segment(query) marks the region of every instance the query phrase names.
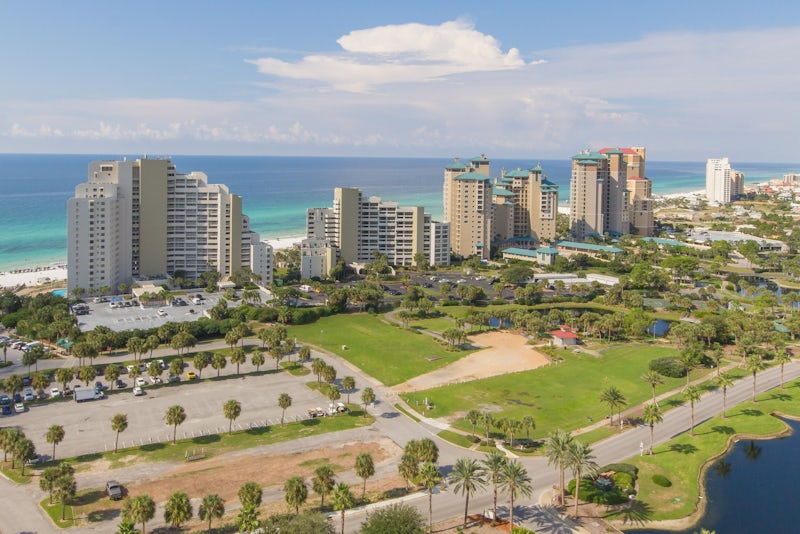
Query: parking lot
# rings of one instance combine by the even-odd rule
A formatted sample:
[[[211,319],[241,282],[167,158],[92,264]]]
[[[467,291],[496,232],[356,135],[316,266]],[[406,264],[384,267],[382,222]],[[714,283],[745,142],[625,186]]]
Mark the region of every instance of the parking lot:
[[[184,406],[188,418],[178,429],[178,438],[227,432],[229,421],[223,417],[222,406],[226,400],[235,399],[242,404],[242,415],[235,421],[234,430],[279,423],[282,411],[277,404],[279,394],[288,392],[292,399],[292,406],[286,410],[286,421],[308,418],[308,410],[328,408],[328,399],[304,385],[315,378],[311,375],[296,377],[287,372],[234,378],[218,381],[185,380],[175,385],[154,387],[150,385],[143,387],[145,395],[135,397],[130,387],[120,391],[107,392],[105,399],[77,403],[69,397],[61,400],[28,404],[26,412],[2,417],[2,424],[18,426],[33,440],[38,452],[45,453],[53,448],[46,444],[44,437],[50,425],[57,424],[63,425],[67,431],[65,441],[57,447],[57,455],[65,456],[113,450],[115,434],[111,429],[111,418],[119,412],[128,416],[129,429],[120,435],[120,447],[167,441],[172,439],[172,427],[167,426],[163,419],[168,407],[177,404]],[[215,376],[215,371],[207,369],[203,376]],[[255,370],[248,364],[242,367],[242,372]],[[236,368],[227,367],[228,374]],[[351,396],[357,402],[357,393]],[[123,380],[130,382],[123,374]]]
[[[109,302],[87,302],[89,313],[77,316],[79,328],[83,331],[88,331],[98,326],[104,326],[116,331],[139,329],[156,328],[168,322],[180,322],[193,321],[202,316],[205,311],[209,310],[218,303],[223,294],[215,293],[209,294],[203,293],[204,299],[200,304],[194,304],[185,297],[180,297],[186,305],[169,305],[143,308],[135,306],[112,308]],[[240,301],[228,301],[228,306],[237,306]],[[266,298],[262,294],[262,299]]]

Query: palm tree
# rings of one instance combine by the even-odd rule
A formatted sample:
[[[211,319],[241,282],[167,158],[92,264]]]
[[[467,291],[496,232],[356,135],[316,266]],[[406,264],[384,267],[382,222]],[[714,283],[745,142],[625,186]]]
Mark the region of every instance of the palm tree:
[[[480,423],[484,426],[485,430],[486,438],[488,440],[490,436],[489,432],[491,427],[494,423],[494,419],[493,415],[489,412],[482,412],[480,418]]]
[[[756,376],[758,372],[763,371],[766,367],[764,363],[758,355],[752,355],[748,356],[745,363],[747,371],[751,373],[753,378],[752,397],[752,402],[756,403],[757,402],[755,398],[756,394]]]
[[[220,352],[217,352],[213,354],[211,361],[211,365],[217,372],[217,377],[221,376],[220,375],[220,370],[225,368],[227,364],[227,359],[224,354]]]
[[[180,529],[181,525],[189,520],[193,515],[193,511],[191,503],[187,494],[181,491],[178,491],[170,495],[165,505],[164,520],[172,526]]]
[[[53,443],[53,452],[52,459],[54,462],[56,458],[55,453],[56,445],[62,442],[65,436],[65,430],[63,426],[59,425],[51,425],[48,430],[45,436],[47,443]]]
[[[594,459],[591,448],[585,443],[576,440],[571,443],[568,456],[568,466],[572,469],[575,480],[575,517],[578,518],[579,490],[582,477],[587,475],[591,476],[596,473],[598,466]]]
[[[684,394],[690,403],[691,419],[690,436],[694,437],[694,412],[695,402],[700,400],[702,395],[702,391],[696,386],[691,385],[684,388]]]
[[[356,385],[354,377],[350,376],[345,376],[342,381],[342,386],[345,391],[347,391],[347,404],[350,404],[349,400],[349,396],[351,392],[355,389]]]
[[[311,367],[312,373],[317,376],[318,383],[322,382],[321,381],[322,373],[327,365],[321,358],[317,358],[312,362]]]
[[[334,489],[331,497],[333,509],[341,512],[341,534],[344,534],[345,520],[345,512],[348,508],[352,508],[356,503],[355,497],[353,495],[348,484],[341,482]]]
[[[774,361],[780,365],[780,388],[784,390],[784,366],[792,361],[791,358],[785,349],[780,349],[782,350],[777,351]]]
[[[722,388],[723,398],[723,403],[722,418],[725,419],[727,418],[726,413],[726,407],[727,389],[733,385],[734,381],[730,374],[726,373],[722,373],[717,377],[715,381],[718,386]]]
[[[240,370],[240,364],[246,363],[246,353],[243,348],[237,347],[231,350],[230,359],[231,363],[236,364],[236,373],[238,377]]]
[[[373,403],[376,399],[375,393],[371,387],[365,387],[361,395],[361,400],[364,407],[364,415],[367,416],[367,405]]]
[[[526,439],[530,440],[530,430],[536,429],[535,420],[532,415],[526,415],[522,418],[521,422],[526,432]]]
[[[127,415],[122,413],[114,415],[111,420],[111,424],[112,430],[116,432],[115,443],[115,447],[114,452],[116,453],[118,449],[118,440],[120,432],[122,432],[126,430],[128,426]]]
[[[483,477],[484,471],[477,461],[467,457],[457,459],[449,478],[454,487],[455,492],[465,495],[465,503],[463,528],[466,529],[467,525],[469,498],[471,494],[483,489],[486,481]]]
[[[223,517],[225,511],[223,499],[217,494],[206,494],[203,498],[198,510],[198,517],[204,521],[208,521],[208,530],[211,531],[211,519]]]
[[[207,351],[202,351],[195,354],[193,358],[193,366],[197,371],[200,378],[202,377],[202,372],[206,367],[210,365],[213,356],[211,352]]]
[[[502,490],[508,494],[510,499],[509,508],[510,531],[513,532],[513,521],[514,501],[517,496],[530,496],[532,492],[531,480],[526,470],[522,464],[516,460],[510,460],[505,463],[501,472],[500,486]]]
[[[416,457],[407,451],[402,454],[398,469],[399,473],[406,483],[406,490],[409,491],[409,482],[414,481],[417,477],[419,473],[419,463]]]
[[[242,507],[250,507],[257,508],[261,504],[263,496],[263,491],[260,485],[255,482],[251,481],[242,485],[238,491],[237,496]]]
[[[475,435],[476,425],[480,420],[481,412],[477,410],[473,409],[469,410],[465,417],[466,420],[471,424],[472,428],[472,432],[473,438]]]
[[[173,444],[176,444],[176,435],[177,427],[185,421],[186,417],[186,413],[183,407],[179,405],[173,405],[168,408],[164,418],[166,424],[173,427]]]
[[[654,370],[650,369],[640,377],[641,379],[650,385],[652,389],[653,401],[654,405],[656,402],[656,386],[662,384],[664,380],[661,374]]]
[[[284,426],[284,420],[285,410],[292,405],[292,399],[290,395],[286,393],[280,393],[278,400],[278,406],[282,409],[281,426]]]
[[[366,482],[368,478],[372,477],[375,473],[374,461],[369,453],[362,453],[357,456],[355,463],[355,471],[358,477],[363,479],[362,495],[361,500],[363,501],[365,497],[366,486]]]
[[[20,475],[24,477],[26,461],[34,457],[36,453],[34,443],[29,439],[23,438],[15,442],[12,452],[12,469],[14,468],[15,460],[19,459],[21,463],[20,466],[21,470]]]
[[[140,494],[125,501],[122,513],[123,518],[128,520],[135,524],[141,523],[142,527],[142,534],[146,534],[145,526],[146,522],[153,519],[155,515],[155,503],[150,495],[144,494]]]
[[[430,462],[425,462],[420,469],[420,481],[423,487],[427,488],[429,496],[429,532],[432,533],[432,501],[433,489],[442,481],[442,475],[434,463]]]
[[[612,385],[605,389],[600,396],[600,401],[607,404],[609,406],[610,414],[610,426],[613,426],[613,417],[614,409],[621,404],[624,399],[624,395],[619,390],[619,389]]]
[[[564,474],[569,456],[569,452],[573,439],[572,435],[568,432],[558,429],[550,433],[545,443],[545,454],[548,459],[548,465],[553,465],[557,467],[559,471],[560,504],[564,504]]]
[[[503,468],[507,460],[505,456],[498,450],[493,450],[487,454],[482,463],[484,467],[484,471],[489,481],[491,481],[493,489],[493,514],[492,525],[494,526],[497,515],[497,491],[502,475]]]
[[[284,485],[285,499],[288,505],[295,508],[295,513],[299,515],[299,507],[306,502],[308,494],[308,489],[302,478],[298,476],[294,476],[285,481]]]
[[[333,470],[330,465],[322,465],[317,468],[312,479],[312,489],[321,497],[320,510],[324,509],[324,499],[333,489],[336,483]]]
[[[77,488],[74,474],[70,473],[63,473],[54,482],[54,486],[53,493],[57,501],[61,503],[61,521],[65,521],[65,507],[75,496],[77,492]]]
[[[230,399],[224,403],[223,407],[223,411],[224,415],[229,421],[229,435],[232,434],[232,425],[235,419],[241,415],[241,403],[233,399]]]
[[[263,353],[257,350],[251,357],[251,363],[256,366],[256,372],[260,372],[260,366],[265,364],[265,357]]]
[[[653,456],[654,428],[655,424],[663,422],[663,416],[657,404],[653,403],[645,406],[643,414],[643,420],[650,428],[650,441],[649,454]]]
[[[53,492],[55,481],[60,475],[60,471],[57,467],[54,466],[48,467],[41,471],[39,481],[39,486],[41,490],[49,493],[49,504],[53,504]]]

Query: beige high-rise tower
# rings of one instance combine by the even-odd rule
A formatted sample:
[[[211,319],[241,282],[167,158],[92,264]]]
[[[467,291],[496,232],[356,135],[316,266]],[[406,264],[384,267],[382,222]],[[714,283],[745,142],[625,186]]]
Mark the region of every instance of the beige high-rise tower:
[[[134,161],[94,161],[89,166],[89,181],[76,187],[76,196],[68,200],[68,290],[80,287],[86,290],[105,288],[115,292],[120,284],[130,285],[134,278],[162,277],[180,273],[186,278],[197,278],[201,273],[214,269],[226,276],[244,267],[250,267],[268,284],[271,276],[271,252],[249,228],[249,222],[242,212],[241,197],[230,193],[225,185],[208,183],[207,176],[201,172],[177,173],[175,166],[169,159],[138,159]]]
[[[450,222],[450,242],[452,251],[459,256],[466,257],[475,255],[482,259],[490,259],[490,242],[492,235],[492,185],[489,178],[489,161],[483,154],[479,157],[471,158],[469,167],[457,160],[445,167],[443,188],[444,216],[445,222]]]
[[[493,224],[494,237],[499,239],[522,238],[531,238],[538,242],[555,240],[558,197],[558,186],[551,182],[543,175],[541,166],[538,165],[527,170],[520,169],[504,172],[493,188],[495,213]]]

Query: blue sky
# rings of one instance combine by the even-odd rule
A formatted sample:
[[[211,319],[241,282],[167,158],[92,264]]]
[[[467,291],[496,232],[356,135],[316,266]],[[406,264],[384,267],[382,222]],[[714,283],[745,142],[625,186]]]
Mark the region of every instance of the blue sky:
[[[588,147],[644,145],[654,160],[696,160],[727,155],[733,161],[798,162],[796,125],[800,123],[800,69],[796,65],[800,41],[800,2],[631,2],[341,1],[247,2],[176,1],[158,2],[40,1],[16,2],[0,0],[0,149],[4,152],[403,156],[450,156],[484,152],[493,157],[562,158]]]

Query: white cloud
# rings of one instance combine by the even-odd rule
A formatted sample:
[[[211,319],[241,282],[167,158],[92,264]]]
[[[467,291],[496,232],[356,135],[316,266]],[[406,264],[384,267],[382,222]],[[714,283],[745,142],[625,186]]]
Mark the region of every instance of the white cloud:
[[[338,90],[361,92],[377,86],[395,83],[411,83],[436,79],[455,74],[473,72],[487,72],[522,68],[526,65],[515,47],[504,53],[498,41],[494,37],[478,32],[473,25],[463,21],[450,21],[437,26],[415,23],[383,26],[351,32],[336,40],[345,53],[308,55],[295,64],[271,57],[249,60],[261,73],[286,78],[312,80],[329,85]]]

